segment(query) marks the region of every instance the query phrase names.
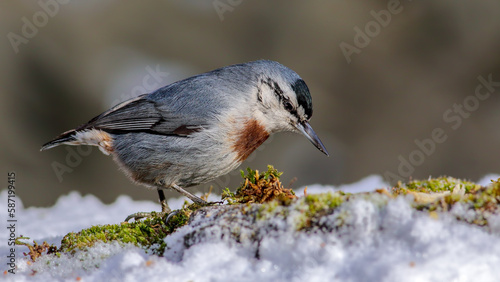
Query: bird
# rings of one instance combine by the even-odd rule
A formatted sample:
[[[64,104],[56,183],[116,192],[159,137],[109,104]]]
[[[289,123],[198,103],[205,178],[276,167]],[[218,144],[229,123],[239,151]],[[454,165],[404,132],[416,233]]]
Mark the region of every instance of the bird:
[[[135,183],[157,190],[162,210],[161,214],[167,214],[171,212],[163,192],[164,189],[173,189],[200,205],[206,205],[207,202],[187,191],[186,188],[208,182],[235,169],[272,134],[280,132],[290,132],[301,133],[320,151],[329,157],[327,150],[309,123],[313,113],[312,100],[308,86],[296,72],[275,61],[267,60],[259,60],[238,64],[230,65],[184,79],[120,103],[80,126],[65,132],[41,147],[41,151],[61,145],[85,145],[96,146],[105,154],[111,156],[125,174]],[[126,219],[147,217],[152,213],[136,213]]]

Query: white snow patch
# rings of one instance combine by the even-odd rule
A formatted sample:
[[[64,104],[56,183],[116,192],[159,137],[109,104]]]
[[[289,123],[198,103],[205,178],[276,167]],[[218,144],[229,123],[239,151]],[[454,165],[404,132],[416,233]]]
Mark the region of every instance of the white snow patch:
[[[500,175],[498,174],[488,174],[480,179],[477,183],[478,184],[483,186],[487,186],[492,183],[491,182],[492,180],[496,180],[495,181],[500,178]]]
[[[359,181],[351,184],[345,184],[337,186],[325,185],[315,184],[306,186],[308,194],[314,194],[338,191],[343,191],[349,193],[354,193],[369,192],[374,191],[377,189],[387,188],[391,186],[385,182],[381,176],[377,175],[372,175],[367,177],[366,177]],[[301,196],[303,195],[305,186],[298,189],[294,189],[296,195]]]
[[[131,245],[122,247],[117,244],[97,244],[87,252],[77,252],[74,257],[64,254],[59,258],[44,256],[31,265],[23,254],[28,248],[16,246],[17,271],[16,275],[0,273],[0,280],[11,281],[50,281],[54,280],[109,281],[353,281],[499,281],[500,270],[500,215],[489,217],[490,231],[456,220],[454,213],[463,216],[468,212],[459,206],[449,214],[440,214],[438,219],[431,218],[428,214],[416,211],[410,207],[409,198],[399,197],[382,207],[362,199],[350,201],[342,205],[339,212],[324,218],[338,228],[333,232],[295,232],[290,224],[275,218],[271,219],[277,230],[262,239],[259,248],[259,259],[255,255],[255,246],[219,239],[216,227],[209,230],[214,233],[208,240],[194,245],[187,249],[183,245],[183,235],[193,231],[196,226],[184,226],[165,240],[170,248],[163,257],[147,254],[141,249]],[[66,233],[83,229],[96,224],[112,224],[121,222],[126,215],[139,211],[160,210],[157,203],[132,200],[125,196],[120,196],[113,204],[105,205],[93,196],[82,196],[76,191],[60,198],[54,206],[49,208],[24,208],[18,198],[16,214],[16,232],[30,237],[39,243],[46,241],[59,245],[61,239]],[[308,194],[339,190],[350,192],[362,192],[387,187],[380,176],[370,176],[358,182],[340,187],[312,185],[307,190]],[[0,264],[5,271],[9,250],[7,232],[1,231]],[[169,204],[174,208],[180,208],[185,198],[169,200]],[[0,210],[2,221],[7,224],[7,208]],[[485,176],[480,184],[487,184],[497,176]],[[7,191],[1,191],[0,202],[7,203]],[[348,224],[336,224],[341,217]],[[297,189],[297,195],[303,195],[303,189]]]

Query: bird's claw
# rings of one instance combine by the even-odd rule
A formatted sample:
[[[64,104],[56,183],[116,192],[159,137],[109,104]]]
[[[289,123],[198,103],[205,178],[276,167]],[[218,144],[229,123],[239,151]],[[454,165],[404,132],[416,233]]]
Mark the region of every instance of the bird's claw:
[[[124,221],[124,222],[128,222],[129,220],[133,219],[136,221],[137,221],[144,218],[163,217],[166,214],[168,213],[165,212],[138,212],[127,216],[127,217]]]

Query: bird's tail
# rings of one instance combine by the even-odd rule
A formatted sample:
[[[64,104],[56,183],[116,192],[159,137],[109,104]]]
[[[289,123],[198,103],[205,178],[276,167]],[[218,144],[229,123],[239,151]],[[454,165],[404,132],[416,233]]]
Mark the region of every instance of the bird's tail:
[[[105,131],[93,128],[88,128],[81,130],[77,129],[73,129],[63,133],[59,136],[53,140],[45,144],[41,147],[41,151],[49,149],[55,147],[59,145],[83,145],[98,146],[103,153],[107,155],[114,151],[113,144],[113,137]]]
[[[73,145],[78,141],[76,137],[76,130],[72,129],[63,133],[50,142],[48,142],[41,147],[40,151],[46,150],[64,144]]]

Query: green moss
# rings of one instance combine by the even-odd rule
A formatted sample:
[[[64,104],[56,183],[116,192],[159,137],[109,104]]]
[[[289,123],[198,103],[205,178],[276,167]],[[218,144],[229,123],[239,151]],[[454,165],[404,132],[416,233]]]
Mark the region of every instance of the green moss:
[[[283,205],[278,201],[273,201],[261,205],[261,206],[259,209],[259,213],[273,213],[276,209],[277,208]]]
[[[237,204],[238,204],[238,199],[234,193],[229,190],[229,188],[225,188],[222,192],[221,197],[221,199],[226,201],[228,205]]]
[[[488,216],[497,212],[500,202],[500,179],[493,181],[491,185],[484,187],[474,183],[449,177],[441,177],[436,179],[431,179],[424,181],[413,181],[406,184],[399,183],[393,190],[394,195],[413,193],[415,192],[429,194],[437,194],[436,198],[431,198],[431,201],[417,201],[417,196],[413,206],[418,210],[432,212],[448,212],[457,204],[462,205],[464,209],[470,211],[467,217],[461,215],[457,215],[457,219],[479,226],[488,226]]]
[[[311,228],[314,222],[318,220],[321,217],[333,213],[335,209],[341,205],[351,197],[351,194],[347,194],[341,191],[330,193],[316,194],[308,195],[300,199],[297,208],[302,214],[297,225],[297,230],[302,230]]]
[[[177,228],[186,224],[188,219],[187,211],[183,209],[169,220],[168,224],[164,224],[164,218],[158,216],[135,222],[110,225],[103,225],[93,226],[87,229],[82,230],[77,233],[69,233],[62,239],[60,250],[62,252],[73,252],[77,249],[84,250],[89,247],[93,246],[97,242],[107,242],[114,241],[125,244],[130,243],[143,248],[147,250],[151,250],[153,253],[161,255],[165,247],[164,238],[176,230]]]
[[[248,179],[250,183],[254,184],[258,184],[257,183],[259,179],[263,179],[268,180],[274,178],[280,179],[280,178],[283,173],[284,172],[280,172],[271,165],[268,165],[268,170],[260,174],[259,174],[258,170],[253,170],[249,168],[247,168],[247,174],[245,175],[244,171],[240,169],[241,176],[244,180]]]
[[[449,177],[440,177],[440,178],[424,180],[417,180],[406,183],[400,183],[392,189],[392,193],[389,193],[384,190],[378,190],[373,192],[354,194],[346,194],[342,192],[308,195],[300,199],[296,206],[302,215],[299,219],[297,226],[297,230],[308,230],[314,226],[318,226],[319,218],[332,213],[336,212],[337,208],[347,201],[354,199],[362,199],[376,204],[378,208],[384,208],[389,199],[408,194],[414,195],[413,207],[418,210],[428,212],[433,216],[437,216],[436,212],[448,212],[456,205],[461,204],[465,210],[473,211],[466,214],[456,213],[457,219],[479,226],[488,226],[488,218],[491,214],[498,213],[498,209],[500,205],[500,179],[493,181],[491,186],[483,187],[474,183]]]
[[[466,217],[457,213],[457,219],[480,226],[488,226],[488,216],[497,212],[500,204],[500,179],[493,181],[490,186],[484,187],[474,183],[449,177],[441,177],[433,179],[411,181],[407,183],[399,183],[389,192],[383,189],[372,192],[353,194],[345,193],[341,191],[307,195],[298,199],[291,189],[284,189],[279,179],[282,173],[268,165],[268,171],[260,173],[256,170],[247,169],[246,175],[242,170],[243,183],[234,193],[227,189],[223,192],[222,198],[228,205],[245,203],[240,210],[243,215],[247,214],[255,216],[257,220],[268,220],[274,217],[279,217],[285,219],[293,214],[296,220],[296,230],[306,232],[314,228],[335,228],[344,224],[349,216],[349,209],[339,209],[345,203],[354,199],[362,199],[375,204],[377,208],[383,209],[389,200],[393,198],[410,194],[414,196],[413,207],[434,217],[438,217],[438,212],[448,212],[456,205],[461,205],[468,211],[472,211],[472,217],[469,212]],[[166,248],[164,238],[174,232],[178,228],[187,224],[192,213],[202,206],[195,204],[189,205],[187,200],[183,207],[165,223],[165,218],[161,218],[158,214],[151,218],[130,223],[92,226],[77,233],[69,233],[63,238],[60,249],[46,244],[38,245],[35,241],[32,245],[17,239],[15,244],[27,246],[30,251],[29,254],[33,261],[38,257],[44,254],[50,254],[73,253],[77,250],[85,250],[99,242],[118,242],[122,244],[133,244],[153,253],[161,256]],[[323,225],[322,217],[336,213],[334,227]],[[236,239],[239,231],[234,229]],[[422,195],[428,197],[421,201]]]
[[[308,195],[304,197],[304,202],[307,206],[307,212],[312,215],[322,212],[329,209],[333,209],[341,205],[346,199],[348,195],[341,191],[332,193],[316,194]]]
[[[21,239],[30,239],[26,237],[19,237],[15,244],[27,246],[30,251],[27,255],[29,255],[33,261],[44,253],[50,254],[55,253],[58,257],[62,253],[73,253],[77,250],[85,250],[99,242],[118,242],[121,244],[133,244],[153,253],[162,256],[166,245],[163,239],[168,235],[172,233],[178,228],[188,223],[190,214],[200,206],[193,204],[193,205],[185,206],[169,219],[168,223],[165,225],[165,218],[157,216],[140,221],[130,223],[124,222],[120,224],[108,225],[99,225],[88,228],[76,233],[72,232],[67,234],[61,241],[61,247],[57,249],[55,246],[50,246],[45,242],[41,246],[34,242],[34,245],[22,242]]]
[[[146,250],[158,255],[162,255],[166,246],[164,238],[180,227],[186,225],[193,211],[203,206],[194,203],[190,204],[186,201],[182,209],[175,211],[175,213],[165,224],[165,217],[161,217],[159,213],[152,212],[153,217],[145,219],[141,221],[135,221],[130,223],[124,222],[120,224],[108,225],[99,225],[88,228],[76,233],[70,232],[61,240],[61,246],[57,252],[73,253],[77,250],[85,250],[99,242],[105,243],[114,241],[123,244],[133,244]]]
[[[470,193],[480,188],[480,185],[471,182],[458,179],[451,177],[440,177],[438,178],[432,178],[425,180],[414,180],[407,183],[398,182],[398,184],[393,188],[392,192],[396,195],[401,194],[405,194],[409,191],[425,193],[433,193],[452,192],[458,189],[464,189],[466,193]]]
[[[289,206],[292,201],[282,201],[278,199],[272,201],[264,203],[260,205],[257,212],[256,217],[257,220],[268,220],[268,219],[280,216],[280,217],[284,218],[289,215],[289,210],[282,207],[284,207]],[[251,209],[253,205],[247,204],[247,209]]]

